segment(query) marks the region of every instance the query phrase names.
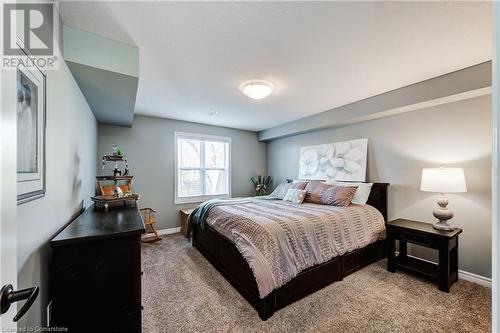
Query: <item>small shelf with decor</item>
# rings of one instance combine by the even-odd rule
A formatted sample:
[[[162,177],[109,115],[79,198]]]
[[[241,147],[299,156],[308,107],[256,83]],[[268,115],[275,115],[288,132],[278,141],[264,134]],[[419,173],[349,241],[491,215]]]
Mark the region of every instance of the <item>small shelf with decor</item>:
[[[126,161],[126,160],[125,156],[121,155],[104,155],[102,159],[104,160],[102,161]]]
[[[137,202],[140,198],[141,197],[137,194],[132,194],[128,195],[125,195],[121,197],[117,197],[113,195],[98,195],[90,198],[93,202],[94,201],[97,207],[102,207],[107,210],[109,208],[109,204],[118,203],[123,203],[124,206],[128,206],[128,202]]]
[[[104,155],[102,158],[102,165],[104,170],[106,167],[106,162],[114,162],[113,175],[106,175],[96,176],[96,195],[90,198],[95,202],[96,207],[103,207],[108,210],[110,204],[121,203],[125,206],[130,202],[136,203],[140,196],[140,195],[132,192],[132,184],[133,176],[129,174],[128,161],[117,145],[113,145],[113,155]],[[120,162],[126,163],[123,174],[119,167]]]
[[[121,181],[119,180],[129,181],[130,181],[130,183],[134,176],[130,175],[124,176],[120,176],[107,175],[103,176],[96,176],[96,179],[99,180],[106,180]]]

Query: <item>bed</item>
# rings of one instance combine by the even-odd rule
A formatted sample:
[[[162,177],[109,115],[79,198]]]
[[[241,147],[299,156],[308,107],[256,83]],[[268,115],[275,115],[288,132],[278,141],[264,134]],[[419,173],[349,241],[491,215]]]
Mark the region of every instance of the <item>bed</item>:
[[[295,264],[301,269],[296,272],[274,272],[283,266],[278,263],[273,267],[274,279],[266,279],[266,275],[256,270],[255,257],[249,258],[248,252],[253,252],[252,248],[242,247],[241,242],[234,239],[233,235],[235,226],[224,222],[230,220],[229,215],[241,215],[242,220],[246,214],[252,214],[256,207],[254,202],[234,208],[230,207],[223,209],[216,207],[212,210],[220,210],[207,218],[207,222],[203,228],[193,223],[193,244],[232,285],[256,310],[262,320],[266,320],[272,316],[275,311],[336,281],[340,281],[346,276],[367,265],[386,257],[386,248],[384,236],[379,237],[380,228],[370,233],[368,238],[354,239],[345,246],[331,246],[337,250],[322,251],[321,255],[329,260],[320,263],[316,260],[305,260]],[[374,183],[367,203],[368,207],[347,207],[342,211],[332,208],[330,214],[339,214],[347,219],[352,215],[359,216],[371,216],[375,210],[384,224],[387,220],[387,183]],[[271,219],[277,214],[290,214],[285,211],[294,209],[290,205],[271,201],[264,201],[258,204],[263,208],[259,214]],[[305,216],[315,216],[314,211],[325,211],[331,208],[304,205]],[[239,228],[250,227],[241,221],[237,221]],[[239,211],[230,211],[239,207]],[[296,256],[293,261],[299,261]],[[224,214],[228,215],[225,219]]]

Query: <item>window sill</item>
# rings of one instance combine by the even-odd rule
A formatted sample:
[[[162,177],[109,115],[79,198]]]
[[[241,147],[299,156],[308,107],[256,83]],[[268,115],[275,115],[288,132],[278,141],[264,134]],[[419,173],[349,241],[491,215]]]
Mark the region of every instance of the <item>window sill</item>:
[[[179,198],[175,198],[174,203],[175,205],[179,205],[188,204],[198,203],[198,204],[208,200],[215,199],[219,199],[230,198],[230,194],[222,194],[224,195],[204,196]]]

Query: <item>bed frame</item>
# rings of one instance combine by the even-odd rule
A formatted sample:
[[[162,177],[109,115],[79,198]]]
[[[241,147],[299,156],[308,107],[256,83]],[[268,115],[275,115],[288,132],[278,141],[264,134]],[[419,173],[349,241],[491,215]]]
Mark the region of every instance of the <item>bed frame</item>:
[[[193,246],[199,250],[226,279],[257,311],[261,320],[266,320],[272,316],[276,310],[280,309],[336,281],[340,281],[345,277],[361,268],[386,257],[386,240],[381,240],[362,248],[335,258],[327,262],[312,267],[300,273],[286,284],[276,289],[264,298],[260,298],[255,278],[247,262],[231,241],[208,225],[202,229],[197,225],[193,225]],[[375,207],[380,211],[387,223],[387,193],[388,183],[374,183],[367,203]]]

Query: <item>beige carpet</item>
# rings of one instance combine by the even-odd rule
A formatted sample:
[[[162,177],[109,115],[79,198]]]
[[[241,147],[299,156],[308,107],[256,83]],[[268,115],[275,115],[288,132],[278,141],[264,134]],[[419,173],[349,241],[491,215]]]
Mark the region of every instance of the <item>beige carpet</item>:
[[[265,322],[260,320],[256,312],[188,241],[177,233],[155,243],[143,244],[142,250],[144,275],[142,284],[143,312],[143,333],[162,332],[427,332],[489,332],[491,328],[491,318],[490,289],[461,280],[453,286],[449,294],[440,292],[435,285],[415,277],[400,272],[393,274],[386,271],[384,260],[371,265],[277,312]]]

